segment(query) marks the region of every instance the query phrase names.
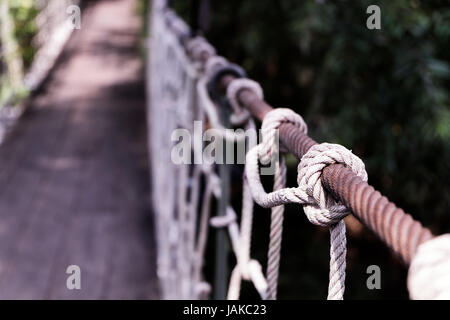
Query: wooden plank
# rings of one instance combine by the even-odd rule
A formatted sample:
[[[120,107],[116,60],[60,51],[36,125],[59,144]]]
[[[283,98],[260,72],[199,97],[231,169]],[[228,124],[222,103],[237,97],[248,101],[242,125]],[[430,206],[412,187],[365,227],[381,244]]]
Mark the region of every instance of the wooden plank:
[[[70,218],[70,227],[66,236],[66,240],[62,248],[58,253],[57,260],[52,270],[45,295],[45,299],[101,299],[106,288],[108,273],[108,259],[106,259],[107,253],[111,252],[112,244],[109,240],[109,232],[113,223],[113,218],[109,215],[99,215],[97,211],[90,214],[88,213]],[[66,270],[69,265],[79,265],[81,272],[81,290],[69,290],[66,286],[67,277]]]
[[[47,178],[42,180],[36,195],[32,200],[26,213],[18,214],[25,217],[21,222],[22,234],[14,241],[7,257],[8,265],[5,269],[0,280],[0,297],[26,299],[39,298],[45,289],[50,270],[58,245],[66,227],[66,218],[70,211],[79,182],[78,168],[79,164],[71,155],[71,150],[74,130],[66,130],[66,135],[59,136],[59,142],[64,145],[56,150],[52,156],[47,156],[45,164],[48,168],[44,170],[38,166],[34,168],[36,172],[48,171]],[[69,166],[61,166],[61,159],[66,156],[74,162]],[[69,122],[66,127],[70,127]]]

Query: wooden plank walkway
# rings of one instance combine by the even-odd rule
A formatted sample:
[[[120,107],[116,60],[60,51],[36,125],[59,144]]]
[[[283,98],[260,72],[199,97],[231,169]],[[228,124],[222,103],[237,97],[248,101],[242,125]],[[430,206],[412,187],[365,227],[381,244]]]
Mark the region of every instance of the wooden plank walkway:
[[[158,298],[155,264],[155,251],[152,220],[149,200],[150,196],[146,147],[145,100],[142,66],[137,47],[139,19],[135,12],[135,1],[131,0],[95,1],[82,15],[82,29],[75,31],[64,52],[61,60],[42,92],[32,99],[30,106],[0,147],[0,299],[145,299]],[[66,267],[73,264],[81,267],[81,290],[67,290],[66,285]]]

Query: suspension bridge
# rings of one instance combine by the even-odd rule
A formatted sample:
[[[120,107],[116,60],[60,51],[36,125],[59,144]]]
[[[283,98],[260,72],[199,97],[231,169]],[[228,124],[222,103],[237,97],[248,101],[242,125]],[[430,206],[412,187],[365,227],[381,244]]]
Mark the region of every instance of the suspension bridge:
[[[141,59],[138,54],[138,32],[140,24],[131,0],[91,2],[84,10],[83,28],[73,33],[45,84],[27,103],[24,113],[6,136],[0,148],[0,225],[0,298],[7,299],[150,299],[158,297],[155,263],[155,250],[149,193],[145,111],[145,90]],[[81,270],[81,290],[68,290],[66,286],[66,267],[77,264]],[[59,13],[67,17],[64,7]]]
[[[272,108],[264,99],[263,88],[255,81],[248,79],[243,69],[217,54],[215,48],[203,37],[193,36],[189,26],[162,0],[154,0],[148,15],[149,25],[145,67],[139,56],[138,43],[139,18],[133,13],[133,1],[116,0],[91,2],[83,10],[82,28],[73,32],[51,70],[47,70],[45,79],[28,99],[22,115],[8,131],[0,148],[0,298],[18,299],[176,299],[239,298],[242,281],[250,282],[262,299],[276,299],[280,266],[284,211],[284,204],[295,204],[311,223],[330,229],[330,265],[328,299],[342,300],[345,292],[346,238],[345,216],[353,215],[370,230],[408,267],[408,286],[410,297],[416,299],[449,299],[450,240],[448,235],[436,236],[370,185],[363,161],[344,146],[317,142],[308,136],[307,125],[299,114],[285,108]],[[255,120],[262,122],[262,142],[248,142],[245,149],[245,166],[240,178],[242,203],[238,209],[230,201],[232,165],[211,163],[174,163],[172,134],[179,128],[193,133],[194,121],[202,121],[204,128],[213,128],[217,134],[216,144],[221,140],[234,144],[249,138],[225,129],[239,127],[255,133],[257,126]],[[259,243],[252,240],[253,210],[256,204],[272,210],[266,267],[252,256],[252,248]],[[65,269],[74,263],[82,269],[82,290],[67,290]],[[264,190],[259,173],[273,163],[273,190]],[[298,172],[287,172],[284,156],[291,152],[299,161]],[[213,239],[215,243],[213,262],[206,263],[206,247]],[[193,157],[202,158],[202,147],[194,144],[189,151]],[[286,187],[287,174],[297,176],[297,186]],[[212,281],[204,275],[212,264],[215,268]],[[229,273],[227,269],[230,252],[235,265]]]

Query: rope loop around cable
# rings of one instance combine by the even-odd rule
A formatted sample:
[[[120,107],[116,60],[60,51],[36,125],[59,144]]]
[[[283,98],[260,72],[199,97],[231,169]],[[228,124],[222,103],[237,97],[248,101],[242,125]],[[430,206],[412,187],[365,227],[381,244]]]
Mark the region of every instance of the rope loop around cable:
[[[205,64],[204,72],[205,76],[207,79],[211,79],[212,75],[217,71],[217,69],[221,68],[225,66],[229,63],[227,59],[221,56],[219,56],[213,55],[215,56],[210,56],[207,60]]]
[[[275,116],[268,114],[270,120],[263,122],[263,142],[248,152],[246,159],[246,172],[253,199],[260,205],[267,208],[273,208],[288,203],[298,203],[303,205],[305,214],[310,222],[317,225],[329,227],[330,231],[330,266],[328,300],[342,300],[345,289],[346,245],[345,224],[342,219],[349,214],[349,210],[341,204],[336,202],[332,196],[323,188],[321,180],[322,170],[327,166],[334,163],[341,163],[347,166],[366,182],[368,177],[363,162],[349,150],[340,145],[325,143],[313,146],[302,158],[298,167],[298,188],[281,188],[270,193],[266,193],[261,183],[259,172],[259,156],[267,155],[278,150],[270,149],[274,144],[272,141],[275,131],[283,121],[283,112]],[[286,119],[292,119],[292,113],[286,112]],[[280,165],[276,169],[280,171]]]
[[[307,201],[303,204],[305,214],[310,222],[317,225],[329,227],[330,233],[330,264],[328,298],[330,300],[342,300],[344,295],[345,287],[346,251],[346,231],[345,224],[342,219],[351,212],[344,205],[337,203],[333,197],[324,189],[321,179],[323,169],[330,164],[339,163],[343,164],[350,168],[357,176],[361,177],[363,181],[367,181],[367,175],[363,161],[343,146],[336,144],[323,143],[311,147],[308,151],[302,158],[298,167],[298,174],[297,181],[299,186],[296,192],[299,197]]]
[[[271,195],[285,195],[286,174],[286,167],[284,156],[278,159],[279,153],[279,147],[277,138],[278,130],[281,124],[288,122],[292,123],[306,133],[307,127],[301,116],[289,109],[275,109],[267,114],[263,120],[262,129],[262,142],[248,153],[246,169],[247,175],[249,179],[251,192],[256,202],[260,203],[258,197],[264,197],[272,204]],[[281,202],[281,205],[269,205],[271,208],[271,219],[267,269],[267,299],[275,300],[277,296],[278,279],[281,253],[282,236],[284,215],[284,207]],[[259,176],[258,158],[267,164],[268,160],[273,160],[274,177],[273,192],[266,194],[262,186]],[[241,81],[229,90],[229,97],[233,104],[237,105],[237,101],[236,97],[239,91],[245,88],[252,90],[257,94],[262,95],[262,91],[258,85],[252,82],[245,82]],[[255,191],[255,187],[260,190]]]
[[[192,38],[187,41],[186,48],[187,53],[191,56],[194,61],[197,61],[201,59],[202,55],[215,56],[216,52],[215,48],[204,38],[200,36],[195,36],[197,37]]]
[[[241,107],[238,100],[238,95],[241,91],[245,89],[250,90],[257,96],[261,99],[264,99],[263,91],[259,83],[247,78],[239,78],[232,81],[227,88],[226,96],[230,105],[233,110],[233,112],[230,117],[230,122],[234,125],[238,126],[244,124],[250,119],[251,115],[248,110]]]
[[[322,171],[325,167],[331,164],[338,163],[344,164],[352,170],[357,176],[361,177],[363,181],[367,181],[367,174],[364,163],[348,149],[338,144],[322,143],[311,147],[308,151],[302,158],[298,166],[298,173],[297,180],[299,187],[296,194],[301,198],[306,200],[304,207],[305,213],[309,221],[314,224],[322,226],[329,226],[337,223],[349,213],[348,209],[344,206],[336,202],[332,196],[324,189],[321,181]]]
[[[262,139],[263,140],[259,155],[260,159],[263,164],[268,164],[273,156],[277,156],[280,151],[284,152],[288,151],[284,147],[279,145],[279,139],[276,138],[279,136],[279,127],[284,123],[291,123],[300,129],[303,133],[307,134],[307,125],[301,116],[290,109],[286,108],[277,108],[267,113],[264,118],[261,129]]]
[[[219,90],[219,82],[222,77],[226,75],[232,75],[236,78],[245,78],[246,74],[244,70],[239,66],[235,64],[231,63],[227,63],[226,65],[222,65],[214,69],[214,71],[209,74],[207,88],[208,86],[208,91],[212,99],[216,101],[221,98],[221,93]]]

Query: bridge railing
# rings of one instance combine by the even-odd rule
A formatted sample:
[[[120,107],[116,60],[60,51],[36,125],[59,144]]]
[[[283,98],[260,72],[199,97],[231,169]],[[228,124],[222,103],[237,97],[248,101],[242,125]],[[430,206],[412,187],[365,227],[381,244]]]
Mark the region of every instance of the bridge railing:
[[[37,31],[31,42],[34,52],[30,67],[25,68],[19,50],[19,45],[15,36],[15,27],[10,5],[10,0],[3,0],[0,4],[0,142],[4,132],[22,112],[19,101],[29,92],[37,89],[46,77],[56,61],[73,29],[73,24],[67,12],[67,8],[72,5],[78,5],[81,0],[37,0],[32,3],[38,13],[33,19]]]
[[[77,5],[81,2],[78,0],[38,0],[36,3],[39,13],[35,19],[38,31],[33,40],[33,46],[37,49],[32,64],[25,74],[24,81],[25,85],[28,90],[33,90],[37,88],[45,78],[48,73],[56,61],[73,29],[73,23],[69,17],[67,10],[71,5]]]
[[[33,90],[39,86],[55,62],[71,32],[73,29],[71,20],[67,12],[68,6],[79,4],[80,0],[37,0],[33,4],[38,12],[34,20],[37,32],[33,37],[31,44],[35,52],[31,65],[25,69],[22,62],[22,58],[18,49],[19,45],[14,35],[15,28],[10,6],[8,1],[2,1],[0,5],[0,66],[1,88],[11,87],[11,95],[20,89]],[[4,101],[8,102],[10,99],[5,98]]]
[[[228,173],[224,164],[174,163],[174,153],[181,152],[176,147],[184,131],[195,137],[195,121],[201,121],[201,129],[213,128],[219,130],[227,141],[225,130],[229,121],[225,111],[230,105],[263,122],[263,137],[269,121],[279,120],[277,128],[281,145],[300,160],[299,171],[309,170],[307,163],[317,153],[329,145],[319,145],[307,135],[301,119],[287,111],[288,117],[279,122],[280,114],[262,99],[262,94],[249,81],[238,89],[236,79],[244,77],[244,72],[238,67],[217,56],[213,47],[202,37],[192,37],[188,26],[161,0],[155,0],[150,14],[148,60],[148,117],[153,193],[158,249],[158,271],[164,298],[209,298],[210,285],[204,281],[203,272],[205,248],[210,227],[226,228],[237,263],[230,280],[227,298],[238,298],[241,279],[252,281],[262,298],[275,299],[274,278],[276,283],[278,268],[272,278],[270,267],[264,276],[259,263],[250,257],[250,242],[253,199],[263,206],[275,208],[285,203],[294,202],[303,204],[310,222],[311,205],[316,191],[306,188],[283,188],[268,195],[253,185],[259,180],[249,173],[249,155],[255,146],[247,150],[247,162],[243,181],[244,199],[240,227],[237,222],[237,215],[228,201]],[[351,164],[360,160],[352,157],[349,164],[335,160],[321,166],[317,198],[325,200],[322,208],[316,203],[321,214],[331,215],[324,225],[330,226],[331,238],[330,285],[329,298],[342,298],[345,276],[345,227],[339,227],[339,236],[335,237],[341,218],[334,220],[338,205],[343,205],[396,254],[409,268],[408,284],[412,298],[449,298],[449,282],[438,283],[439,274],[443,275],[450,266],[450,241],[447,235],[435,238],[428,230],[367,183],[364,174],[356,173]],[[223,251],[227,246],[216,246],[216,269],[215,298],[223,298],[223,277],[216,273],[226,272],[223,267]],[[279,244],[269,250],[269,265],[272,254],[279,260],[280,235],[273,220],[281,215],[272,209],[271,243]],[[194,143],[186,160],[199,155],[201,147]],[[249,117],[240,122],[248,129],[256,130]],[[340,294],[330,295],[333,281],[338,284]],[[216,199],[217,215],[210,218],[213,199]],[[433,263],[439,255],[438,269],[433,269]],[[230,101],[230,91],[235,93],[235,101]],[[341,147],[331,146],[333,152],[337,152]],[[343,252],[344,258],[333,256]],[[230,139],[240,139],[235,135]]]

